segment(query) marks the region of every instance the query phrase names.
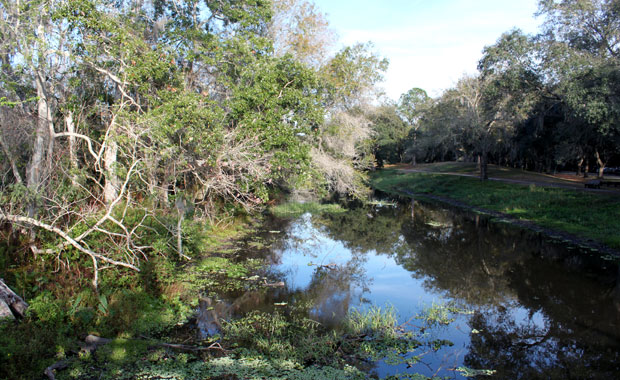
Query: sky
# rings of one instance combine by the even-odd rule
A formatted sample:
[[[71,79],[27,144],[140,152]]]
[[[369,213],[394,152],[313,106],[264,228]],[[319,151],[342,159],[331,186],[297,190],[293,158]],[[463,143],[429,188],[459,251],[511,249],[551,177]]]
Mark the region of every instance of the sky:
[[[382,85],[388,97],[396,101],[401,94],[415,87],[423,88],[431,96],[438,96],[446,89],[451,88],[462,75],[475,73],[484,47],[495,43],[502,33],[518,27],[526,33],[535,34],[543,19],[533,16],[537,9],[538,0],[313,0],[324,14],[339,37],[338,48],[358,42],[373,41],[377,54],[390,60],[390,65]]]

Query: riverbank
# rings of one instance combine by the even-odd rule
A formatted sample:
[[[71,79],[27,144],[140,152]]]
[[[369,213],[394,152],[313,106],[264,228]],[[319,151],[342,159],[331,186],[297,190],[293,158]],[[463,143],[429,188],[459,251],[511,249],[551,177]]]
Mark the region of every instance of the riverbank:
[[[589,193],[562,188],[491,181],[483,182],[474,178],[441,174],[402,171],[398,169],[382,169],[371,174],[371,186],[380,191],[396,195],[410,196],[414,195],[431,197],[462,207],[466,207],[520,224],[527,228],[538,229],[542,232],[594,249],[617,253],[620,249],[620,201],[615,194]]]
[[[434,341],[426,343],[421,335],[402,331],[393,309],[373,308],[365,313],[351,311],[337,332],[309,318],[306,304],[280,303],[271,299],[273,292],[285,286],[281,278],[269,271],[268,253],[288,221],[283,218],[279,225],[270,225],[264,218],[246,217],[226,226],[208,228],[194,235],[202,251],[189,262],[170,256],[156,257],[141,267],[141,274],[103,271],[99,290],[92,289],[88,282],[88,264],[77,262],[55,274],[52,269],[54,262],[28,259],[23,262],[9,262],[14,256],[0,252],[0,274],[9,280],[10,285],[31,303],[25,319],[0,321],[0,378],[22,379],[43,378],[45,373],[50,379],[133,379],[137,378],[204,379],[246,379],[367,378],[368,361],[389,357],[404,359],[405,354],[423,344],[438,345]],[[318,213],[343,213],[339,206],[304,205]],[[298,215],[298,207],[289,204],[272,211]],[[251,311],[234,311],[247,301]],[[257,306],[257,302],[271,304],[271,309]],[[70,277],[67,273],[83,273],[77,277]]]
[[[242,217],[214,226],[195,224],[186,237],[187,253],[202,252],[201,256],[192,253],[192,261],[181,260],[173,250],[164,250],[141,263],[141,273],[113,268],[101,271],[99,287],[94,289],[91,282],[92,264],[79,255],[65,254],[66,260],[57,261],[54,256],[21,254],[22,247],[5,245],[0,250],[0,276],[30,304],[26,317],[18,321],[0,320],[0,379],[29,379],[42,378],[45,369],[58,363],[59,368],[55,370],[57,378],[133,378],[124,374],[146,356],[153,355],[158,358],[148,361],[152,365],[171,356],[159,344],[178,343],[180,328],[191,322],[202,295],[220,290],[221,278],[226,276],[228,288],[241,287],[246,274],[257,267],[258,263],[250,260],[241,264],[235,261],[235,253],[260,222],[247,217]],[[85,338],[88,334],[112,340],[94,354],[84,349]]]

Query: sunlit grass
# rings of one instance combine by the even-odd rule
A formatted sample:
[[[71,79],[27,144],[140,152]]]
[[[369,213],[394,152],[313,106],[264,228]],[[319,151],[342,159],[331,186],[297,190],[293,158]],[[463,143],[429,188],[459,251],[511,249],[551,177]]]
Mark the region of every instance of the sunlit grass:
[[[409,173],[403,174],[395,170],[382,170],[372,174],[372,187],[385,192],[404,194],[403,189],[415,193],[425,193],[447,197],[473,206],[506,213],[515,217],[533,222],[543,227],[568,232],[584,238],[594,239],[616,249],[620,248],[620,239],[617,234],[620,229],[620,201],[615,197],[603,194],[588,193],[567,189],[487,181],[464,177],[421,173]]]

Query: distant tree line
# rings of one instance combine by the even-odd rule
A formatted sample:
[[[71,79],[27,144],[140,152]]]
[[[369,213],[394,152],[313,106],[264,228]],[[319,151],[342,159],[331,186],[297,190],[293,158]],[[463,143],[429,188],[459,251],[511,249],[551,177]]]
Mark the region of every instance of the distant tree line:
[[[546,172],[569,168],[581,174],[597,166],[600,177],[607,165],[620,165],[620,0],[541,0],[538,15],[544,17],[545,21],[539,34],[533,36],[514,30],[504,33],[494,45],[486,47],[478,66],[478,74],[463,76],[455,86],[434,99],[429,98],[422,89],[413,89],[402,95],[398,103],[378,109],[375,116],[378,139],[375,152],[378,160],[393,162],[407,161],[412,163],[451,160],[480,160],[481,178],[486,178],[486,162]]]

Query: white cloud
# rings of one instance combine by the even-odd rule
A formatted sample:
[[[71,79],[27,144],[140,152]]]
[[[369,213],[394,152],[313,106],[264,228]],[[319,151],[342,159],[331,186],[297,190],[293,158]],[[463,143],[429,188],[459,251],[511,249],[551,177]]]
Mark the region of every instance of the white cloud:
[[[474,73],[484,47],[494,43],[502,33],[517,27],[521,28],[527,33],[535,32],[539,23],[533,16],[537,1],[533,0],[524,1],[488,0],[472,2],[465,0],[436,0],[432,2],[420,2],[385,1],[381,3],[384,8],[378,9],[375,3],[358,1],[359,13],[338,12],[341,8],[334,8],[336,2],[322,4],[336,11],[336,16],[329,19],[338,31],[343,45],[372,41],[375,45],[377,52],[390,60],[390,67],[385,76],[384,87],[388,96],[395,100],[404,92],[413,87],[423,88],[432,95],[437,95],[454,84],[463,73]],[[344,7],[353,3],[345,0],[340,6]],[[371,9],[365,12],[364,5],[368,6],[372,5]],[[386,14],[393,14],[391,18],[381,17]],[[320,6],[323,1],[316,1]]]

